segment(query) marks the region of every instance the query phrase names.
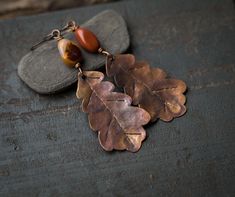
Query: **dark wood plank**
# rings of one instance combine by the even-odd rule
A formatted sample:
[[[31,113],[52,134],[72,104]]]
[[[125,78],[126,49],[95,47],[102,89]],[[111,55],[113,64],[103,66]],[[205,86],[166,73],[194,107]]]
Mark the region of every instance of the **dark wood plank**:
[[[101,3],[114,1],[112,0],[78,0],[80,1],[69,0],[63,1],[65,0],[42,0],[38,1],[30,0],[4,0],[0,1],[0,18],[14,18],[17,16],[30,15],[38,13],[41,13],[54,10],[58,10],[71,8]]]
[[[0,21],[0,55],[0,151],[0,196],[79,196],[134,196],[234,196],[235,192],[235,158],[234,154],[235,126],[234,120],[235,74],[235,22],[234,5],[232,0],[217,1],[179,0],[168,1],[162,0],[133,0],[119,3],[76,9],[30,17],[24,17],[13,20]],[[105,153],[98,144],[96,134],[89,129],[86,115],[79,110],[79,102],[75,96],[76,86],[63,93],[51,96],[42,96],[35,93],[25,86],[17,76],[17,63],[35,41],[53,28],[64,23],[69,19],[73,18],[82,22],[106,8],[111,8],[121,13],[127,22],[131,36],[132,52],[140,59],[146,59],[154,66],[160,66],[173,75],[186,81],[189,87],[187,95],[188,100],[187,104],[188,110],[186,115],[169,123],[158,122],[147,127],[148,138],[144,143],[142,149],[137,153],[119,152]]]

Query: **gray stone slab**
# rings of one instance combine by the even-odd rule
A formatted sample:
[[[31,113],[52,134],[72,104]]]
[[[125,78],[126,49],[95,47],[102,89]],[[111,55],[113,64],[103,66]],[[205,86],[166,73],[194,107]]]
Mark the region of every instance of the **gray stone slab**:
[[[33,51],[31,51],[21,59],[18,68],[18,73],[21,79],[30,87],[37,92],[43,94],[49,94],[57,92],[63,90],[68,87],[77,81],[77,69],[67,67],[62,61],[58,51],[57,45],[57,41],[53,40],[45,43],[37,48]],[[111,10],[107,10],[99,14],[80,26],[85,27],[94,32],[97,36],[103,48],[107,50],[111,53],[121,53],[127,50],[129,46],[129,37],[126,25],[124,19],[116,12]],[[105,59],[102,55],[92,54],[82,50],[84,58],[82,69],[85,70],[95,70],[99,68],[104,65]],[[69,39],[74,40],[74,36],[72,32],[65,37]],[[58,24],[58,28],[61,28],[62,24]],[[42,38],[38,38],[39,42]],[[78,19],[74,18],[75,22]]]
[[[69,10],[29,17],[24,17],[13,20],[0,21],[0,66],[1,70],[0,75],[0,196],[8,197],[69,196],[139,196],[147,197],[170,196],[182,197],[187,196],[197,197],[204,196],[213,197],[234,196],[235,192],[235,125],[234,121],[235,75],[235,19],[234,4],[232,0],[129,0],[115,3]],[[131,49],[139,60],[147,60],[152,66],[164,68],[169,74],[185,81],[188,85],[187,104],[188,111],[184,116],[169,123],[159,121],[146,127],[147,137],[139,153],[119,152],[106,153],[102,150],[97,139],[97,135],[88,127],[87,115],[79,109],[80,101],[75,97],[76,86],[57,94],[49,95],[41,95],[26,86],[19,78],[17,74],[17,66],[19,61],[28,51],[32,44],[53,28],[75,17],[81,24],[105,9],[113,9],[123,16],[127,24],[130,35]]]

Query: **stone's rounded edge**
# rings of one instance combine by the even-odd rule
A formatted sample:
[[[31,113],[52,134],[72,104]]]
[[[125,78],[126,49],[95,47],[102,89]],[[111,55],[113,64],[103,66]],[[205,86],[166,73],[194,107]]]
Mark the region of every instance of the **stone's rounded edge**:
[[[81,26],[89,29],[93,31],[101,42],[101,47],[110,52],[114,54],[118,54],[123,53],[129,48],[130,44],[130,39],[127,27],[127,25],[123,17],[115,11],[110,9],[108,9],[98,14],[93,18],[89,19],[86,23],[82,24]],[[109,48],[103,47],[106,42],[107,45],[107,41],[106,39],[102,39],[103,37],[103,33],[98,31],[97,32],[98,28],[93,28],[98,25],[99,26],[100,21],[102,21],[102,24],[100,24],[104,28],[109,26],[105,25],[105,21],[113,18],[115,18],[115,19],[114,23],[119,24],[119,27],[122,27],[121,32],[120,29],[116,29],[120,32],[118,32],[119,36],[118,39],[120,39],[118,43],[118,48],[113,46],[112,47],[111,52]],[[82,49],[84,52],[84,60],[85,58],[83,69],[84,67],[84,70],[98,69],[105,64],[105,58],[101,55],[94,54],[88,53]],[[92,63],[94,56],[96,56],[96,64]]]
[[[77,70],[75,69],[71,70],[72,73],[70,79],[72,80],[67,81],[67,83],[65,82],[63,86],[59,83],[58,83],[53,86],[49,86],[49,89],[48,86],[43,85],[43,83],[36,83],[32,80],[31,79],[33,78],[28,77],[27,67],[26,67],[22,65],[26,65],[30,66],[31,62],[27,60],[29,60],[28,56],[30,56],[32,52],[29,52],[29,53],[24,56],[23,56],[18,65],[17,73],[19,77],[25,84],[36,92],[40,94],[51,94],[60,92],[68,88],[72,85],[77,81]]]
[[[27,82],[23,80],[24,78],[24,77],[20,71],[18,69],[18,75],[19,77],[25,84],[36,92],[43,95],[47,95],[61,92],[64,90],[65,90],[75,83],[77,82],[77,77],[72,80],[69,81],[71,82],[62,87],[58,87],[60,86],[58,85],[53,88],[49,88],[49,90],[47,87],[43,86],[34,86],[31,82]],[[74,74],[77,75],[77,72]]]
[[[129,49],[130,45],[130,38],[127,25],[126,22],[123,17],[120,16],[120,20],[121,19],[123,23],[123,27],[125,28],[125,31],[122,32],[124,33],[123,37],[124,35],[123,40],[125,36],[125,40],[126,38],[125,42],[122,42],[122,47],[120,49],[120,53],[124,53],[125,52]]]
[[[59,59],[58,61],[62,67],[70,69],[68,74],[67,72],[67,76],[70,80],[63,79],[57,83],[53,83],[54,82],[50,80],[48,81],[52,83],[45,85],[45,81],[40,79],[40,81],[36,81],[35,78],[32,78],[29,72],[29,69],[31,69],[33,63],[31,62],[33,61],[32,57],[33,55],[35,59],[42,55],[45,51],[46,50],[56,50],[56,53],[58,57],[60,56],[59,52],[57,48],[57,42],[58,41],[54,40],[47,43],[45,43],[38,48],[33,51],[28,52],[25,56],[22,57],[18,65],[18,67],[17,72],[20,79],[28,86],[35,91],[40,94],[51,94],[60,92],[65,89],[69,87],[77,81],[77,69],[73,68],[69,68],[63,63],[62,59]]]
[[[36,92],[40,94],[51,94],[63,91],[64,90],[69,87],[77,81],[77,69],[72,69],[69,71],[63,71],[66,72],[62,75],[63,79],[59,82],[54,80],[50,80],[50,83],[42,80],[35,79],[34,74],[37,69],[33,68],[29,71],[28,67],[34,63],[32,57],[39,56],[45,54],[45,51],[52,51],[55,46],[49,42],[44,44],[38,48],[34,52],[30,52],[23,57],[20,61],[18,65],[18,75],[23,82]],[[117,22],[119,29],[117,34],[120,35],[120,39],[118,42],[118,47],[113,47],[115,53],[122,53],[128,49],[130,41],[126,23],[122,16],[116,12],[112,10],[106,10],[93,17],[89,20],[80,26],[87,27],[93,29],[98,29],[100,35],[103,35],[102,28],[105,24],[104,17],[107,21],[110,17]],[[84,62],[83,70],[94,70],[99,68],[105,64],[105,59],[103,56],[95,54],[91,54],[82,50],[82,52],[88,60]],[[59,66],[64,66],[62,60]],[[36,63],[43,67],[42,63]],[[61,74],[57,71],[56,71],[58,75]],[[68,35],[68,37],[72,37],[72,35]],[[96,25],[96,22],[100,24]],[[107,31],[106,34],[110,34]],[[57,63],[57,69],[58,67],[58,61]],[[51,74],[47,77],[52,76]],[[108,25],[107,23],[106,29]]]
[[[115,20],[118,20],[118,23],[123,27],[122,32],[124,34],[119,37],[125,41],[120,43],[122,43],[122,44],[118,51],[115,52],[118,53],[123,53],[129,48],[130,44],[130,39],[128,30],[126,22],[122,16],[118,13],[115,11],[111,9],[108,9],[101,12],[94,17],[90,19],[85,23],[80,26],[84,27],[89,28],[95,25],[94,22],[94,18],[96,18],[96,20],[102,20],[103,18],[108,19],[114,16],[115,16]],[[102,43],[100,43],[101,45],[102,47]]]
[[[29,52],[29,53],[24,56],[23,56],[18,65],[18,67],[17,72],[20,79],[28,86],[35,91],[41,94],[46,94],[48,91],[47,87],[43,87],[39,85],[35,86],[33,82],[30,78],[30,77],[27,76],[27,68],[23,65],[25,65],[30,62],[27,62],[27,59],[29,55],[30,57],[31,52]]]
[[[113,13],[111,14],[116,15],[116,18],[119,19],[119,22],[123,28],[122,31],[123,34],[121,38],[125,41],[121,42],[122,44],[118,52],[115,53],[123,53],[128,50],[128,49],[130,45],[130,38],[127,26],[127,24],[123,17],[115,11],[113,10],[107,10],[103,12],[103,13],[107,12],[105,13]]]
[[[75,70],[72,75],[75,77],[70,77],[70,80],[66,81],[68,82],[63,84],[57,84],[54,86],[46,86],[42,85],[42,83],[37,83],[35,84],[33,80],[32,80],[28,77],[27,76],[27,71],[25,71],[26,68],[21,65],[24,64],[25,59],[26,59],[28,54],[23,57],[18,65],[17,73],[19,77],[25,84],[36,92],[40,94],[49,94],[58,93],[68,88],[72,85],[77,82],[77,71]]]

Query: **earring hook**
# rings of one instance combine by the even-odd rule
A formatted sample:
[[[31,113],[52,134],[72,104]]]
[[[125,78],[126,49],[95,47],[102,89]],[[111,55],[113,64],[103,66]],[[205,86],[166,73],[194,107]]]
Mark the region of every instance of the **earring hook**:
[[[51,33],[45,36],[42,41],[39,42],[32,46],[30,49],[32,51],[39,47],[41,45],[46,42],[54,39],[58,40],[62,38],[61,31],[58,29],[53,29]]]
[[[75,21],[71,20],[73,21],[69,21],[62,29],[59,30],[62,32],[72,30],[70,31],[75,31],[75,29],[79,26],[77,26]]]

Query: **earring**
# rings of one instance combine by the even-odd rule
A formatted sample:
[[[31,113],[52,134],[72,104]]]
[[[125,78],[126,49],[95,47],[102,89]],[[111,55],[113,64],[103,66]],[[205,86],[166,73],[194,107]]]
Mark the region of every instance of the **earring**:
[[[186,111],[185,103],[187,99],[183,93],[186,91],[186,84],[181,80],[170,78],[167,75],[163,70],[159,68],[151,67],[147,62],[135,60],[135,56],[131,54],[126,54],[114,55],[108,52],[101,47],[100,48],[100,43],[95,35],[87,29],[78,26],[74,21],[70,21],[63,29],[63,31],[70,31],[74,32],[76,39],[82,48],[89,52],[102,54],[106,56],[106,72],[107,76],[114,77],[114,80],[117,86],[123,88],[125,93],[129,95],[132,99],[133,105],[139,106],[139,107],[144,109],[150,114],[152,123],[158,119],[168,122],[174,118],[182,116]]]
[[[45,42],[52,40],[57,40],[57,42],[58,50],[64,63],[68,66],[71,67],[79,68],[81,65],[82,60],[83,60],[81,51],[79,47],[73,42],[63,37],[61,31],[58,29],[54,29],[51,33],[44,37],[42,41],[36,44],[32,47],[31,48],[32,51],[38,47]]]
[[[54,39],[58,41],[58,49],[64,63],[68,66],[78,68],[78,88],[76,94],[82,101],[82,110],[88,114],[88,118],[91,129],[98,132],[98,137],[100,144],[104,150],[109,151],[114,149],[119,150],[127,150],[133,152],[139,151],[142,142],[146,136],[146,132],[142,126],[146,124],[150,121],[150,116],[148,112],[141,108],[135,106],[131,106],[132,101],[131,97],[126,94],[113,91],[115,87],[114,84],[108,81],[103,81],[104,77],[103,72],[93,71],[82,71],[82,54],[78,46],[71,41],[63,37],[63,33],[66,29],[59,30],[55,29],[40,42],[33,46],[30,50],[33,50],[43,43]],[[90,33],[87,40],[87,33],[84,33],[85,38],[82,46],[88,50],[94,50],[97,44],[93,42],[95,38]]]
[[[70,21],[60,30],[63,32],[73,32],[76,39],[80,46],[88,52],[93,53],[99,53],[111,58],[113,55],[101,47],[98,39],[94,33],[87,29],[79,26],[78,24],[77,26],[75,21]]]

